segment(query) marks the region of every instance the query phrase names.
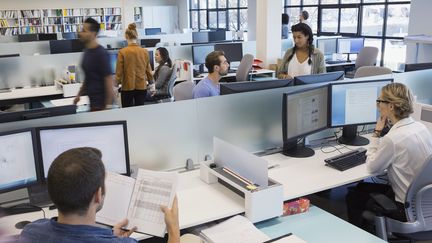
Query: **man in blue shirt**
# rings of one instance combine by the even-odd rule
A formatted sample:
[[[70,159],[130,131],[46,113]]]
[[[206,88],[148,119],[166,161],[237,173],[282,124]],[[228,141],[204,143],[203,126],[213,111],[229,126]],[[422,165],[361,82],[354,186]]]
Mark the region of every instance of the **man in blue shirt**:
[[[129,237],[136,228],[135,226],[129,231],[122,230],[129,223],[126,219],[114,226],[112,230],[107,228],[102,228],[96,225],[95,221],[96,217],[96,212],[102,208],[105,194],[105,169],[101,159],[102,155],[100,151],[94,148],[84,147],[69,150],[59,155],[54,161],[49,169],[47,181],[48,191],[52,201],[58,209],[58,218],[48,219],[41,219],[27,225],[23,230],[20,236],[19,242],[24,243],[60,242],[65,243],[106,243],[137,242],[136,240]],[[172,209],[161,207],[165,215],[165,220],[169,237],[168,243],[179,243],[180,237],[177,200],[175,198]]]
[[[193,98],[198,98],[214,96],[218,96],[220,93],[219,80],[224,76],[228,74],[229,64],[225,57],[224,52],[220,51],[213,51],[206,56],[205,65],[209,73],[207,77],[203,79],[194,87],[193,92]]]
[[[91,111],[96,111],[103,110],[108,106],[112,105],[114,96],[113,87],[114,82],[113,71],[111,67],[109,53],[97,41],[97,35],[100,29],[100,24],[92,18],[87,18],[83,25],[83,29],[79,34],[80,39],[84,44],[86,49],[85,49],[81,65],[84,72],[85,79],[77,96],[74,100],[74,104],[78,103],[81,95],[88,95],[90,102],[90,107]]]

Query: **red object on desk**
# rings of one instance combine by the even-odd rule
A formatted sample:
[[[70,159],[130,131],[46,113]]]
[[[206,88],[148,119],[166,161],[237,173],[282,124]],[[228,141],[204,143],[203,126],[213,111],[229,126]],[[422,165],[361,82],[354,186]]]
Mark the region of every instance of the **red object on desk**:
[[[259,59],[254,59],[252,67],[254,68],[252,69],[262,69],[263,61]]]
[[[310,203],[309,199],[305,198],[301,198],[299,199],[294,201],[286,202],[284,203],[283,208],[283,216],[285,216],[297,214],[309,211]]]

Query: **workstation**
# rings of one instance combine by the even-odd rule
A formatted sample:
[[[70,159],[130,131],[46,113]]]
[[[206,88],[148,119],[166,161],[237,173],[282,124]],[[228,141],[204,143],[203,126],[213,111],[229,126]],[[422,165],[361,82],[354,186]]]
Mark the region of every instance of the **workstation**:
[[[148,49],[151,57],[158,46],[165,46],[180,66],[189,63],[187,74],[178,72],[176,83],[196,82],[207,75],[205,69],[200,69],[209,50],[223,49],[234,68],[227,76],[235,76],[236,68],[245,54],[250,54],[263,61],[263,69],[249,70],[250,81],[220,83],[221,96],[170,102],[133,107],[46,117],[39,117],[0,122],[1,142],[8,145],[8,135],[27,134],[27,164],[34,165],[36,170],[29,172],[27,180],[2,181],[0,200],[2,208],[32,202],[41,209],[8,215],[0,218],[0,237],[11,242],[15,242],[22,229],[15,225],[20,222],[55,217],[58,213],[56,209],[48,208],[50,204],[36,202],[47,197],[41,197],[40,185],[45,184],[49,165],[59,152],[76,145],[97,147],[109,155],[103,159],[107,170],[136,178],[139,168],[157,171],[178,171],[177,193],[179,212],[179,228],[184,232],[198,234],[203,228],[239,214],[245,215],[259,230],[272,239],[291,233],[305,242],[386,242],[372,234],[351,224],[343,217],[314,204],[312,199],[308,212],[282,217],[282,204],[320,192],[335,189],[377,176],[368,172],[364,163],[340,172],[324,161],[340,154],[363,148],[367,149],[377,117],[376,100],[382,87],[389,83],[404,83],[417,98],[413,118],[428,124],[432,121],[422,114],[423,109],[430,109],[431,99],[430,70],[406,72],[344,80],[346,69],[335,69],[328,73],[331,77],[321,75],[282,80],[277,80],[277,71],[270,66],[281,57],[283,44],[279,39],[273,47],[265,43],[280,35],[280,28],[272,34],[272,21],[267,26],[249,25],[257,35],[251,38],[254,33],[245,32],[246,39],[233,41],[230,30],[225,32],[225,41],[213,43],[195,40],[212,34],[172,33],[156,25],[141,29],[147,37],[140,40],[141,46]],[[10,57],[23,67],[22,71],[10,73],[10,90],[0,94],[0,104],[5,106],[34,102],[33,96],[41,97],[38,101],[46,108],[72,103],[74,95],[63,96],[64,90],[52,85],[68,66],[79,66],[82,52],[51,54],[50,41],[24,42],[15,47],[20,56]],[[223,183],[206,181],[203,177],[204,164],[216,162],[219,155],[215,146],[215,136],[252,156],[266,162],[268,178],[281,185],[280,208],[273,207],[279,214],[256,220],[250,217],[250,205],[246,204],[248,190],[242,194]],[[334,37],[317,37],[316,44],[328,61],[326,67],[355,65],[355,56],[363,46],[368,46],[365,37],[338,36]],[[99,42],[109,49],[112,65],[123,40],[123,29],[117,37],[101,37]],[[248,11],[256,11],[263,24],[275,17],[258,9],[274,2],[249,1]],[[353,100],[344,100],[348,93],[373,100],[356,106]],[[156,237],[137,232],[130,236],[144,242],[155,242]],[[180,1],[166,1],[169,6],[188,12],[179,15],[189,15],[193,10],[185,9]],[[307,110],[318,108],[315,121],[308,124]],[[189,21],[179,20],[180,26],[193,27]],[[268,31],[268,39],[263,41],[264,35],[257,36],[264,30]],[[75,78],[79,82],[83,75],[78,68]],[[271,211],[269,207],[257,208],[259,213]],[[37,49],[39,55],[27,54],[29,49]],[[193,77],[193,68],[199,72],[198,77]],[[106,147],[95,146],[103,140]],[[379,65],[386,61],[381,59],[374,62]],[[116,131],[103,126],[119,127]],[[140,19],[145,22],[147,17],[143,14]],[[68,101],[54,101],[65,97]],[[53,68],[41,74],[36,72]],[[362,93],[364,89],[375,92]],[[275,45],[282,48],[273,51]],[[200,48],[208,50],[200,53]],[[60,149],[56,145],[66,146]],[[259,75],[255,82],[254,75]],[[130,9],[124,12],[131,14]]]

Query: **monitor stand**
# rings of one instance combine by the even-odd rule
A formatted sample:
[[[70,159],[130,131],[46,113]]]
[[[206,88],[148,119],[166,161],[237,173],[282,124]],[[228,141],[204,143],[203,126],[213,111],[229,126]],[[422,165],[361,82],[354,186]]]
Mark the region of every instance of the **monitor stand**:
[[[304,158],[313,156],[316,152],[314,150],[310,148],[305,146],[305,142],[304,138],[302,143],[298,144],[298,140],[297,139],[293,141],[284,142],[282,154],[283,154],[287,156],[298,158]]]
[[[199,70],[200,74],[203,74],[205,72],[204,69],[204,64],[200,64],[199,66]]]
[[[369,140],[366,138],[358,135],[357,132],[357,126],[355,125],[352,125],[348,126],[343,126],[343,130],[342,135],[338,140],[339,143],[342,144],[354,146],[363,146],[369,144]]]

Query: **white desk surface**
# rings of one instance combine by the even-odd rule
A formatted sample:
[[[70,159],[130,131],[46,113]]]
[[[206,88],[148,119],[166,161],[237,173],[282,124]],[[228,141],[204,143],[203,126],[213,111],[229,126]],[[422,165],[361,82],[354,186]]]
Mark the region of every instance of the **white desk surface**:
[[[17,99],[34,97],[54,95],[63,94],[63,90],[59,90],[54,86],[45,86],[43,87],[25,88],[17,89],[13,89],[9,92],[0,93],[0,100],[4,100]]]
[[[284,200],[288,200],[325,190],[352,183],[373,176],[366,171],[366,165],[364,164],[355,167],[342,172],[330,167],[325,166],[324,159],[340,154],[339,152],[335,151],[331,153],[325,153],[320,150],[319,146],[315,151],[315,155],[308,158],[294,158],[286,156],[280,153],[266,156],[264,158],[272,165],[278,164],[280,166],[269,170],[269,177],[284,185]],[[350,150],[339,145],[340,151],[343,152],[347,152]],[[334,149],[326,146],[325,151],[330,151]],[[348,146],[348,148],[354,149],[359,147],[352,146]],[[364,137],[368,137],[371,135],[367,135]]]

